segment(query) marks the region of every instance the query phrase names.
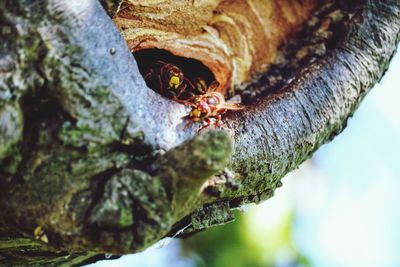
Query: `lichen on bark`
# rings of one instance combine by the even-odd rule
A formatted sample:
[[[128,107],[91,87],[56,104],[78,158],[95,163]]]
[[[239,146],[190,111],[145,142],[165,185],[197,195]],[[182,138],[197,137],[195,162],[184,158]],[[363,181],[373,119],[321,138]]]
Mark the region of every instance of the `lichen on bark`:
[[[0,169],[0,264],[72,265],[97,259],[96,255],[106,252],[120,254],[142,250],[165,236],[186,235],[232,219],[231,209],[248,202],[258,202],[270,197],[284,175],[306,159],[322,144],[340,132],[364,96],[384,73],[399,41],[400,15],[398,1],[360,1],[342,29],[341,38],[327,55],[303,69],[281,90],[248,105],[244,111],[225,116],[223,130],[198,133],[195,127],[184,128],[186,122],[181,118],[188,114],[183,106],[162,97],[146,87],[129,48],[111,20],[97,1],[3,1],[0,5]],[[261,78],[251,83],[258,88],[265,86]],[[105,1],[112,4],[120,1]]]

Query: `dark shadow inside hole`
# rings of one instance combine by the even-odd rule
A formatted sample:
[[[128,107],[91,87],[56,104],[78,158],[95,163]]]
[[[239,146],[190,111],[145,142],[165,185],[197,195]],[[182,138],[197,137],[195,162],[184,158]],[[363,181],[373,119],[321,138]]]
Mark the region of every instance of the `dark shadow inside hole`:
[[[200,61],[193,59],[176,56],[166,50],[156,49],[144,49],[133,53],[138,65],[140,73],[145,79],[147,86],[157,92],[167,97],[173,97],[165,93],[166,89],[168,86],[168,81],[162,73],[160,73],[161,65],[156,63],[162,62],[176,66],[183,72],[184,77],[190,81],[195,87],[197,83],[197,78],[201,78],[207,86],[216,79],[215,78],[211,71],[203,64]],[[189,85],[186,90],[193,90]],[[194,92],[195,94],[199,94],[198,92]],[[160,88],[161,85],[165,88]],[[160,80],[157,78],[160,77]]]

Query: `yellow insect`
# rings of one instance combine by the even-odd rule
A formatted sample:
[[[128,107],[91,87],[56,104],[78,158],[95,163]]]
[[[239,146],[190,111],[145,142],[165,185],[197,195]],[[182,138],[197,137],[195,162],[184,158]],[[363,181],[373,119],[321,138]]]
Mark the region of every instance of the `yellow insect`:
[[[199,131],[212,125],[217,126],[217,127],[221,125],[221,121],[222,115],[226,113],[229,110],[240,110],[244,108],[243,106],[238,103],[232,103],[226,102],[224,97],[222,93],[218,92],[219,84],[218,82],[214,81],[207,89],[206,93],[195,97],[191,101],[187,101],[185,104],[193,107],[188,116],[191,121],[187,126],[194,122],[198,122],[203,124],[198,131]]]
[[[159,93],[162,95],[172,99],[182,99],[186,95],[186,99],[188,94],[190,98],[194,94],[190,91],[194,89],[194,86],[191,81],[185,77],[182,71],[178,66],[161,61],[157,61],[154,68],[150,68],[144,78],[148,86],[152,88],[157,88]]]

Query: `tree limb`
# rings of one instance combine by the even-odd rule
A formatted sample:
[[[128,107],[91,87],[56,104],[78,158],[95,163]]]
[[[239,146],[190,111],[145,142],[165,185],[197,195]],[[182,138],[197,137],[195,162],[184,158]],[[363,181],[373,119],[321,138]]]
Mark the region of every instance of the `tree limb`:
[[[226,116],[223,131],[208,131],[197,135],[195,127],[186,128],[182,117],[188,114],[183,106],[162,97],[146,87],[131,52],[98,1],[5,1],[0,4],[0,50],[0,264],[75,264],[96,259],[95,255],[106,252],[120,254],[139,251],[167,235],[188,234],[232,219],[231,209],[248,202],[258,202],[271,196],[285,174],[297,167],[319,147],[340,132],[367,92],[383,75],[400,39],[400,6],[397,0],[362,1],[356,14],[347,22],[340,42],[327,56],[306,68],[286,88],[246,107],[244,111]],[[255,80],[251,86],[263,87],[263,82]]]

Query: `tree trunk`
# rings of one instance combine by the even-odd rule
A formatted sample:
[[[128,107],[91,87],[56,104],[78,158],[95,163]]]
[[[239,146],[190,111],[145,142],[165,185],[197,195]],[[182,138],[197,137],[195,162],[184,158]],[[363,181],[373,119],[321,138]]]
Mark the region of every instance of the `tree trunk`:
[[[147,87],[130,50],[136,50],[131,45],[136,39],[122,30],[120,1],[101,1],[108,11],[108,15],[98,1],[21,1],[0,2],[0,265],[76,265],[95,261],[107,252],[118,255],[140,251],[166,236],[184,236],[233,219],[232,209],[249,202],[258,202],[271,197],[283,176],[300,165],[322,144],[330,140],[341,131],[367,92],[383,75],[400,39],[400,5],[398,0],[354,1],[348,14],[336,30],[335,42],[323,56],[305,65],[298,66],[294,76],[272,92],[270,78],[275,65],[260,66],[277,62],[278,55],[266,60],[259,56],[264,45],[253,46],[251,64],[243,64],[234,69],[241,56],[227,57],[215,68],[212,61],[199,56],[224,88],[236,88],[236,92],[261,92],[254,101],[249,101],[244,110],[225,115],[222,129],[197,132],[196,127],[184,127],[186,122],[181,118],[188,114],[184,106],[161,96]],[[141,43],[146,49],[159,47],[174,52],[173,41],[168,47],[162,38],[153,44]],[[265,44],[269,51],[278,51],[277,47],[288,38],[277,34],[275,45]],[[255,40],[243,40],[249,44],[271,40],[265,37]],[[190,57],[191,46],[179,56]],[[217,1],[216,8],[227,5],[228,1]],[[296,28],[309,16],[300,16]],[[113,17],[123,36],[108,16]],[[238,86],[247,81],[246,89]]]

